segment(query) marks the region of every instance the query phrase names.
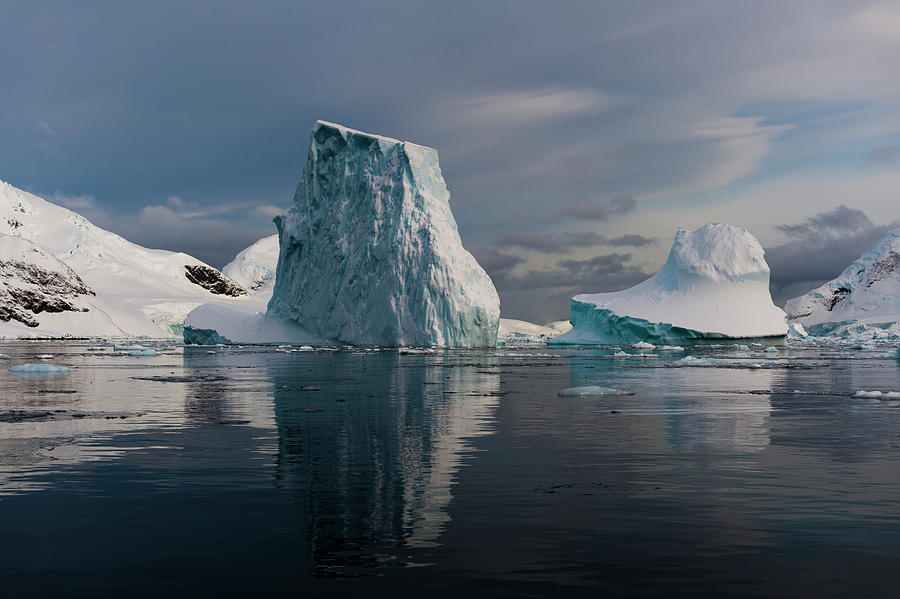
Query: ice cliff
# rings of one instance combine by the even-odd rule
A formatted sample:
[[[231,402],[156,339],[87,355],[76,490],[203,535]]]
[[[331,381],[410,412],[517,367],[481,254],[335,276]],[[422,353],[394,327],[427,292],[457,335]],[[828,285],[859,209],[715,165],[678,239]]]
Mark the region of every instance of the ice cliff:
[[[550,344],[628,344],[640,341],[669,342],[707,338],[740,338],[784,336],[787,331],[784,312],[773,304],[769,290],[769,269],[760,243],[746,230],[726,224],[710,224],[693,231],[679,229],[665,265],[658,273],[634,287],[619,292],[577,295],[573,298],[571,314],[572,331],[551,340]]]
[[[276,218],[280,248],[273,294],[268,312],[296,322],[322,337],[356,345],[478,347],[495,346],[500,312],[499,297],[489,277],[462,244],[449,204],[450,196],[441,173],[436,150],[411,143],[373,135],[320,121],[313,128],[307,162],[290,211]]]
[[[836,278],[802,296],[789,300],[785,307],[790,323],[800,323],[811,336],[894,338],[900,337],[900,228],[891,231],[871,249],[851,264]]]

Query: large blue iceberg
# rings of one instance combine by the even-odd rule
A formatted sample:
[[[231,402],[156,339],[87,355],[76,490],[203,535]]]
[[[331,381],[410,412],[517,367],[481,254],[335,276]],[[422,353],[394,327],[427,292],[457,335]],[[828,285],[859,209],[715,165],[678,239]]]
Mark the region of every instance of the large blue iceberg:
[[[462,245],[449,202],[450,196],[441,173],[436,149],[373,135],[320,121],[313,129],[307,162],[290,210],[275,219],[279,235],[279,255],[269,313],[297,323],[320,337],[356,345],[399,346],[486,347],[496,345],[500,309],[499,298],[490,278]]]

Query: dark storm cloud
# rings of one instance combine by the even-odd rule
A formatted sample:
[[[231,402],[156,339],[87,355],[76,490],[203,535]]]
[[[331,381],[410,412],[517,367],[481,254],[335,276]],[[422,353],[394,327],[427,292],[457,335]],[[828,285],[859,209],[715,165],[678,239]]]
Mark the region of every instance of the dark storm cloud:
[[[573,202],[554,213],[546,215],[543,220],[547,223],[559,223],[567,220],[584,221],[606,221],[615,216],[621,216],[635,211],[636,201],[631,195],[620,195],[607,202]]]
[[[814,215],[801,223],[776,227],[790,238],[785,243],[766,249],[766,258],[771,270],[771,290],[775,304],[782,305],[787,300],[805,293],[840,274],[848,265],[873,246],[889,230],[896,227],[897,223],[876,225],[861,211],[841,205],[831,210]]]
[[[495,286],[500,287],[509,275],[516,267],[525,262],[525,258],[501,252],[492,248],[482,248],[472,252],[479,263],[493,280]]]

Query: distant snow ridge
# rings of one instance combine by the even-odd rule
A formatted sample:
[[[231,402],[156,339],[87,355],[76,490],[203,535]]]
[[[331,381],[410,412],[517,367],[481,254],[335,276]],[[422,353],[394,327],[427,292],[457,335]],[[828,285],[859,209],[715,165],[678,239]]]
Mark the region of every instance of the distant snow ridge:
[[[25,252],[27,268],[16,267],[18,274],[6,269],[6,289],[14,280],[16,288],[21,288],[42,269],[54,272],[71,283],[71,291],[63,292],[50,281],[41,282],[38,286],[48,285],[45,296],[55,298],[56,303],[37,300],[38,313],[18,302],[32,317],[0,319],[0,336],[41,335],[64,336],[138,336],[165,337],[180,336],[183,319],[192,308],[209,301],[253,303],[253,298],[233,296],[246,295],[244,290],[210,266],[184,253],[144,248],[96,226],[83,216],[0,181],[0,234],[32,243],[44,253]],[[69,272],[41,256],[50,256],[75,273],[77,280],[71,278]],[[63,299],[77,310],[66,309],[59,311]],[[75,294],[82,284],[87,292]]]
[[[631,344],[639,342],[668,343],[700,338],[742,338],[784,336],[787,331],[784,312],[773,304],[769,291],[769,269],[764,258],[764,251],[757,239],[744,229],[725,224],[710,224],[693,231],[679,229],[667,261],[661,271],[636,286],[619,292],[577,295],[573,299],[570,321],[575,325],[572,331],[551,340],[550,344]]]
[[[242,251],[222,269],[222,273],[227,277],[233,280],[254,295],[271,294],[274,286],[275,274],[279,252],[278,234],[260,239]]]
[[[900,338],[900,227],[889,232],[878,243],[850,265],[836,278],[802,296],[789,300],[785,307],[790,322],[800,324],[810,336],[848,338],[853,337]]]
[[[364,133],[321,121],[313,129],[307,163],[290,211],[275,219],[279,234],[280,248],[275,285],[268,311],[300,324],[323,337],[357,345],[478,347],[495,346],[500,312],[499,297],[488,275],[462,245],[449,203],[450,196],[442,176],[436,150],[410,143]]]

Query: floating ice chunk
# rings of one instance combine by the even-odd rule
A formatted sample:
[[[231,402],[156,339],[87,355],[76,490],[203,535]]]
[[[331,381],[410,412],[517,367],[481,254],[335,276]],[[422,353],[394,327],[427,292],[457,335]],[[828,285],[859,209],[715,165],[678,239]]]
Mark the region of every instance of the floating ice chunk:
[[[155,350],[149,349],[143,349],[141,350],[135,350],[128,352],[128,355],[138,357],[152,357],[160,355]]]
[[[776,347],[772,346],[767,346],[764,351],[767,353],[775,353],[778,351]]]
[[[10,368],[9,371],[16,373],[39,374],[55,374],[72,372],[73,368],[48,364],[41,364],[27,363],[25,364],[17,365]]]
[[[140,345],[114,345],[113,347],[114,351],[121,351],[125,352],[138,351],[148,349],[147,347]]]
[[[661,351],[672,351],[676,352],[680,351],[684,351],[685,349],[684,347],[676,345],[664,345],[658,348]]]
[[[35,356],[36,359],[43,360],[51,360],[55,357],[51,354],[39,354]]]
[[[0,353],[0,360],[12,359],[12,357],[7,354],[4,354]]]
[[[750,351],[750,347],[748,345],[742,344],[735,344],[735,349],[739,351]]]
[[[698,358],[694,356],[688,356],[679,360],[674,363],[675,366],[706,367],[721,366],[729,364],[726,361],[712,358]]]
[[[609,396],[632,396],[635,392],[619,390],[614,388],[592,385],[586,386],[567,388],[558,392],[558,397],[586,397]]]
[[[647,350],[651,350],[656,349],[656,345],[643,341],[636,342],[630,346],[635,349]]]
[[[628,354],[628,353],[621,350],[614,353],[614,357],[628,357],[632,354]]]
[[[854,395],[854,397],[863,398],[886,399],[900,399],[900,392],[883,392],[876,390],[871,391],[859,390]]]
[[[426,348],[400,348],[397,352],[401,355],[431,355],[436,353],[434,349]]]

